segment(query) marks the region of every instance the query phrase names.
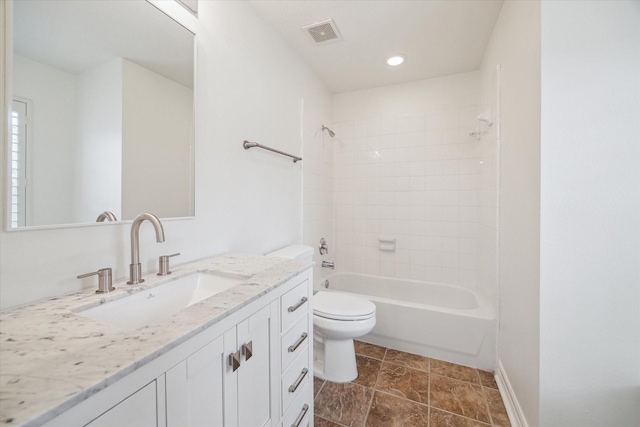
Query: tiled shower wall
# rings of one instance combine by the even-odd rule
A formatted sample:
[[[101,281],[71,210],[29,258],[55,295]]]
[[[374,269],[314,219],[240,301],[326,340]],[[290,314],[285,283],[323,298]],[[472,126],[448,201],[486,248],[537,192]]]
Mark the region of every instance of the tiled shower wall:
[[[335,258],[337,270],[463,285],[470,287],[478,285],[479,190],[481,157],[481,143],[468,134],[477,126],[478,107],[470,107],[433,111],[424,114],[398,115],[335,124],[336,135],[334,150],[334,222]],[[395,250],[389,251],[379,249],[379,238],[395,238]]]

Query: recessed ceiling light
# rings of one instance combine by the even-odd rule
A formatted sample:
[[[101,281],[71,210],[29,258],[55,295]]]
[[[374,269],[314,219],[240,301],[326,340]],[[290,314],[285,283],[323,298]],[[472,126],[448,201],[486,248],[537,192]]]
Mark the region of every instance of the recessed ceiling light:
[[[387,64],[391,66],[397,66],[403,63],[405,59],[403,56],[397,55],[399,56],[393,56],[387,59]]]

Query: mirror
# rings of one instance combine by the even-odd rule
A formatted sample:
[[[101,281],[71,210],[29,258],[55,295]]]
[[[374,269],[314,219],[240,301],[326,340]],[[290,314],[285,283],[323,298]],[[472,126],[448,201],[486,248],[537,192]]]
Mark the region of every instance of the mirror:
[[[114,1],[110,0],[13,0],[13,89],[9,155],[10,230],[25,227],[93,223],[99,219],[131,220],[141,212],[152,212],[162,218],[194,216],[194,152],[193,145],[194,113],[194,37],[192,33],[145,0]]]

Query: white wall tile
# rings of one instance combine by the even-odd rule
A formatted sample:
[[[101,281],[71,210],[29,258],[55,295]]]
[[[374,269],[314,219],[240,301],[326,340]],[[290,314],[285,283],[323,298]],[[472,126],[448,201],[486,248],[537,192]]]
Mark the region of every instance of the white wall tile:
[[[366,124],[366,128],[367,136],[376,136],[380,135],[380,119],[378,118],[371,118],[367,120]]]
[[[433,251],[442,251],[444,243],[443,242],[444,238],[437,236],[428,236],[424,239],[423,244],[424,250]]]
[[[411,117],[407,115],[396,116],[394,123],[394,133],[398,134],[401,133],[409,133],[411,130]]]
[[[403,206],[410,205],[411,203],[411,197],[412,193],[407,191],[396,191],[395,193],[394,191],[395,199],[395,204],[398,205]]]
[[[427,266],[426,269],[426,281],[433,282],[442,282],[443,280],[443,271],[442,267],[431,267]]]
[[[436,130],[441,128],[441,115],[439,114],[430,114],[425,116],[425,129],[428,130]]]
[[[443,282],[449,284],[459,285],[460,283],[460,270],[456,268],[443,268]]]
[[[424,160],[439,160],[444,158],[444,146],[440,144],[435,145],[430,145],[424,146],[424,157],[423,155]]]
[[[372,274],[431,281],[467,286],[477,286],[479,273],[479,251],[497,245],[496,233],[482,224],[496,222],[495,210],[497,187],[496,161],[497,155],[494,144],[469,138],[468,133],[476,125],[477,107],[465,107],[458,109],[373,117],[340,127],[344,141],[341,149],[333,151],[334,194],[336,234],[344,245],[349,245],[349,267]],[[396,237],[396,252],[384,252],[377,247],[380,233]],[[492,277],[488,268],[481,271],[485,277]],[[312,180],[309,185],[321,187],[320,183]],[[480,235],[480,226],[488,230]]]
[[[443,136],[441,131],[436,129],[427,129],[425,132],[425,145],[429,146],[432,145],[438,145],[442,144],[442,140]]]
[[[417,147],[425,145],[426,134],[425,130],[420,132],[411,132],[408,136],[408,146],[413,147]]]
[[[422,265],[411,264],[410,267],[410,279],[424,281],[428,280],[427,279],[426,266]]]
[[[460,136],[460,129],[442,129],[440,132],[440,143],[445,145],[449,145],[458,144],[462,142]]]
[[[476,270],[477,268],[477,256],[474,254],[460,254],[459,262],[460,262],[459,266],[461,269],[472,270]]]
[[[424,219],[428,221],[440,221],[444,219],[444,210],[442,206],[437,206],[427,205],[426,207]]]
[[[389,135],[394,134],[395,128],[395,117],[385,116],[380,119],[380,134],[385,135]]]
[[[459,117],[460,119],[459,110],[454,110],[452,111],[448,111],[441,114],[440,129],[453,129],[458,130],[460,123]]]
[[[394,164],[395,170],[395,176],[402,177],[408,177],[412,176],[411,172],[409,167],[407,167],[407,162],[397,162]]]
[[[403,221],[407,221],[411,220],[411,215],[412,207],[407,205],[399,205],[401,206],[396,205],[395,208],[395,216],[398,220]]]
[[[424,254],[425,254],[424,263],[426,266],[437,267],[443,267],[444,261],[444,253],[439,251],[425,251]]]
[[[353,123],[353,136],[356,138],[363,138],[367,136],[367,121],[361,120]]]
[[[395,265],[395,277],[401,278],[404,279],[410,279],[411,277],[411,264],[398,262],[396,260]]]

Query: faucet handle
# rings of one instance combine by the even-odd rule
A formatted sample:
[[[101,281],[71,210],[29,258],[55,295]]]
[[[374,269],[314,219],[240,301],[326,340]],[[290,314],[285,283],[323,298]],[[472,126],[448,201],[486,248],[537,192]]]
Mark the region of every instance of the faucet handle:
[[[88,273],[77,276],[78,279],[84,278],[95,275],[98,275],[99,280],[98,289],[95,293],[107,293],[116,289],[112,285],[112,268],[104,268],[94,272]]]
[[[169,263],[169,259],[170,257],[174,257],[180,255],[180,253],[173,253],[175,254],[167,255],[163,255],[159,257],[159,272],[156,274],[159,276],[165,276],[171,274]]]
[[[320,255],[328,254],[328,246],[325,238],[321,238],[319,246],[319,251]]]

